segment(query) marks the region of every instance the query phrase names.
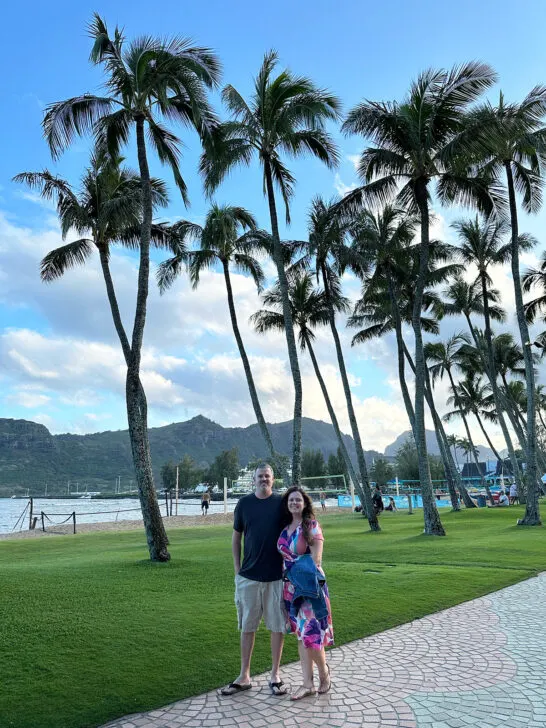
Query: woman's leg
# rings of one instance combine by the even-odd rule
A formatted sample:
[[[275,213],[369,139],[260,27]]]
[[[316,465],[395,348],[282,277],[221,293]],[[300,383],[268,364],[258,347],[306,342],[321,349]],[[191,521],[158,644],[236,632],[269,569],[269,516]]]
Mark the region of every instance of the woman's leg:
[[[305,688],[310,689],[314,688],[313,679],[313,659],[311,654],[313,650],[306,648],[301,640],[298,640],[298,647],[303,679],[302,683]]]
[[[308,651],[312,653],[311,657],[313,661],[317,666],[318,670],[320,683],[319,686],[319,692],[326,692],[329,687],[330,677],[329,669],[327,665],[324,647],[320,649],[312,649]]]

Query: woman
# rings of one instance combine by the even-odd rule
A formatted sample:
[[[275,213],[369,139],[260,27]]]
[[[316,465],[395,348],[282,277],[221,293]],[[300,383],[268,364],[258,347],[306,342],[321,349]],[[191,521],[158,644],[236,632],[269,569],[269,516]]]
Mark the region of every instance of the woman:
[[[334,641],[329,596],[324,574],[321,565],[323,546],[323,534],[314,514],[311,499],[299,486],[293,486],[287,490],[282,499],[283,516],[287,525],[282,531],[278,540],[278,549],[283,558],[284,566],[283,600],[287,615],[287,632],[296,634],[298,638],[298,646],[304,682],[291,697],[291,700],[299,700],[308,696],[327,693],[331,686],[329,667],[326,662],[325,648],[333,645]],[[300,585],[294,576],[303,569],[306,576],[311,572],[304,570],[310,563],[320,589],[316,600],[298,596]],[[318,691],[314,687],[313,665],[317,665],[319,677]]]

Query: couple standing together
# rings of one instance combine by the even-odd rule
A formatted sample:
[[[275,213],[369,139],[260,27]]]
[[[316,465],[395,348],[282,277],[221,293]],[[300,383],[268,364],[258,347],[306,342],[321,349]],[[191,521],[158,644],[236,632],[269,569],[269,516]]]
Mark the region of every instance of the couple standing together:
[[[235,510],[232,543],[235,577],[235,597],[241,641],[241,671],[236,679],[219,692],[223,695],[231,695],[251,688],[250,667],[256,632],[263,616],[266,627],[271,633],[272,672],[269,687],[273,695],[281,696],[289,692],[279,673],[285,633],[297,634],[303,684],[290,696],[293,701],[320,693],[326,693],[330,688],[330,673],[325,654],[325,647],[333,645],[333,631],[328,591],[322,566],[323,534],[314,514],[311,499],[299,486],[290,487],[282,496],[273,493],[274,474],[270,465],[264,464],[256,469],[254,476],[255,491],[239,500]],[[314,682],[314,664],[318,670],[318,691]],[[241,565],[241,553],[244,541],[244,557]]]

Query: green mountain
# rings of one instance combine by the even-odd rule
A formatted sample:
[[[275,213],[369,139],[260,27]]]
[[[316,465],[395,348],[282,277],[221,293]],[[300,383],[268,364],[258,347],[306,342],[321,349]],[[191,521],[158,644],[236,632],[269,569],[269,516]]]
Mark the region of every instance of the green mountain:
[[[79,435],[68,434],[52,435],[45,426],[29,421],[0,418],[0,496],[26,492],[27,487],[32,492],[43,493],[46,482],[50,493],[65,492],[68,481],[91,490],[113,491],[116,478],[121,477],[122,490],[128,489],[134,478],[128,430]],[[148,430],[155,478],[158,483],[160,466],[169,461],[178,462],[186,452],[201,466],[208,466],[221,451],[237,447],[241,464],[245,464],[255,458],[266,457],[266,451],[258,426],[254,425],[244,428],[225,428],[201,415],[186,421]],[[337,450],[337,442],[331,424],[311,419],[303,418],[303,447],[322,451],[326,458]],[[269,425],[274,445],[279,453],[290,453],[292,438],[292,421]],[[345,442],[352,457],[356,457],[352,437],[344,435]],[[379,453],[370,451],[365,454],[370,463]]]

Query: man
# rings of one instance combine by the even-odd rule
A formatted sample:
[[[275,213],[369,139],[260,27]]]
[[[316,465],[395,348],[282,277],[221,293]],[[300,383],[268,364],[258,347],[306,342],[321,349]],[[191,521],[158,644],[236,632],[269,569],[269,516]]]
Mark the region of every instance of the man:
[[[498,501],[498,506],[504,507],[509,506],[509,500],[504,490],[501,490]]]
[[[510,505],[514,505],[516,501],[519,503],[518,489],[515,480],[511,483],[509,492],[510,494]]]
[[[263,616],[266,628],[271,632],[272,671],[269,686],[272,694],[278,696],[286,694],[287,690],[279,675],[285,628],[285,617],[282,607],[282,559],[277,549],[277,541],[282,528],[281,496],[273,493],[274,474],[270,464],[264,463],[257,468],[254,474],[255,491],[239,500],[234,513],[234,529],[232,539],[232,547],[235,575],[235,597],[239,629],[241,633],[241,670],[239,676],[219,693],[223,695],[231,695],[251,688],[250,667],[256,632]],[[241,566],[241,548],[244,537],[244,558]]]
[[[372,500],[372,504],[374,509],[375,515],[379,515],[384,509],[384,507],[381,490],[379,485],[376,485],[373,493]]]

